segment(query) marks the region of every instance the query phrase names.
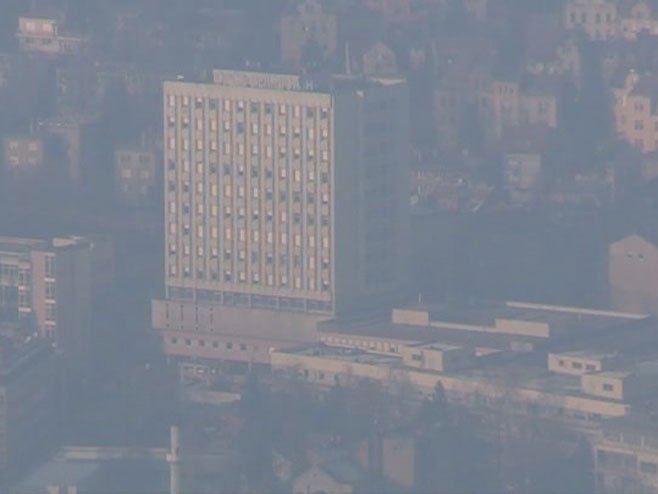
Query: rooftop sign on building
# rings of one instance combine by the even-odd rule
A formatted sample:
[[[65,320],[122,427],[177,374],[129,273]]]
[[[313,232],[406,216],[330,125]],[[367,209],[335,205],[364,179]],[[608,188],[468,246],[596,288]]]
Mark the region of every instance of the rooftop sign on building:
[[[287,90],[296,91],[313,89],[313,83],[309,80],[304,81],[297,75],[282,74],[260,73],[243,71],[221,70],[213,70],[213,82],[221,86],[240,87],[277,90]]]

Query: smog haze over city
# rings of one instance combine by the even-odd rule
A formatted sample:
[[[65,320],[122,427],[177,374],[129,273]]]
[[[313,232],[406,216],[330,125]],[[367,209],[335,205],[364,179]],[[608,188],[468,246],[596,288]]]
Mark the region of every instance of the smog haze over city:
[[[0,494],[658,494],[658,0],[0,0]]]

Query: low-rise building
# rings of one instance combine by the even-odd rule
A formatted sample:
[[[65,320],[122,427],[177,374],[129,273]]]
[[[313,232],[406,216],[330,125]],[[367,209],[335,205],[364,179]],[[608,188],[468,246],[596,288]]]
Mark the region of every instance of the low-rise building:
[[[29,53],[36,53],[48,55],[74,55],[82,53],[86,48],[88,44],[88,39],[84,36],[76,34],[64,32],[61,27],[62,20],[54,17],[47,18],[41,17],[20,17],[19,19],[17,35],[19,47],[22,51]]]
[[[588,373],[608,371],[617,365],[619,361],[618,355],[611,353],[600,353],[579,350],[557,353],[549,353],[548,358],[548,369],[553,372],[562,374],[581,375]]]
[[[362,323],[331,321],[320,323],[320,343],[271,352],[271,363],[273,371],[295,376],[320,387],[351,385],[360,380],[377,381],[393,390],[400,383],[408,383],[422,394],[431,395],[439,382],[450,399],[465,405],[505,407],[514,413],[528,413],[553,419],[594,425],[604,417],[624,416],[635,405],[655,392],[655,372],[658,368],[652,364],[652,354],[642,357],[646,363],[635,363],[638,357],[631,346],[650,347],[643,337],[652,335],[651,318],[641,315],[556,306],[509,302],[504,304],[483,304],[470,306],[462,311],[450,307],[426,306],[394,309],[390,322],[369,320]],[[574,343],[589,344],[601,340],[601,351],[575,350]],[[617,346],[627,354],[623,362],[609,349]],[[624,345],[634,339],[630,348]],[[517,357],[523,354],[522,365]],[[546,364],[546,349],[550,355]]]
[[[97,121],[95,117],[80,115],[70,115],[50,118],[40,122],[39,126],[45,135],[57,138],[61,144],[65,155],[68,177],[75,181],[79,180],[91,170],[90,163],[96,151]]]
[[[475,351],[456,346],[438,343],[422,343],[420,344],[405,346],[401,348],[402,363],[408,367],[446,372],[456,371],[465,368],[471,367],[475,361]]]
[[[619,24],[619,33],[624,39],[631,40],[636,40],[640,34],[646,34],[654,36],[658,35],[658,19],[655,17],[651,7],[648,2],[641,0],[633,3],[626,11],[621,13]]]
[[[8,136],[3,139],[3,159],[6,170],[12,175],[20,175],[32,173],[39,169],[44,163],[44,145],[43,140],[39,137],[31,135],[24,135],[20,136]]]
[[[618,19],[617,2],[610,0],[569,0],[565,3],[564,12],[564,25],[567,30],[580,30],[586,33],[589,38],[593,40],[604,40],[613,39],[617,36],[618,28]]]
[[[630,368],[589,373],[581,375],[582,388],[584,393],[591,395],[623,401],[630,401],[655,396],[658,389],[658,362],[650,361],[636,364]]]
[[[616,130],[619,137],[641,152],[648,153],[658,150],[658,118],[657,101],[655,95],[658,88],[658,77],[651,74],[640,74],[631,70],[624,79],[623,86],[614,89],[614,109]]]
[[[116,197],[121,204],[133,207],[146,207],[154,205],[161,185],[160,161],[154,147],[145,146],[121,147],[115,151],[115,165]]]

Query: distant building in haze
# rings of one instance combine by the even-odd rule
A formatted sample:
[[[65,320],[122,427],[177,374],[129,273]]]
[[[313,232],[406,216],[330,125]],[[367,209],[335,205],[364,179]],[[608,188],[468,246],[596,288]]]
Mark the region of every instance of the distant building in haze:
[[[30,17],[20,17],[17,34],[20,49],[24,52],[48,55],[75,55],[81,53],[86,49],[88,42],[88,38],[76,34],[66,33],[61,30],[61,20],[54,18]]]
[[[567,0],[564,9],[564,24],[567,30],[580,30],[586,33],[588,37],[594,40],[606,40],[613,39],[617,36],[618,30],[618,19],[617,2],[609,0]]]
[[[5,170],[12,175],[22,175],[31,173],[41,168],[44,163],[44,145],[43,141],[40,137],[31,135],[23,135],[19,136],[8,136],[3,139],[3,158]]]
[[[89,166],[95,151],[95,144],[97,140],[97,121],[94,117],[78,115],[51,117],[39,123],[40,130],[47,136],[55,137],[60,145],[61,157],[65,162],[69,179],[76,181],[80,179],[89,172]]]
[[[324,12],[319,0],[304,0],[299,3],[296,12],[282,17],[280,23],[281,58],[285,62],[299,64],[304,57],[306,50],[319,49],[319,53],[315,53],[316,56],[322,56],[330,59],[335,56],[337,45],[337,19],[336,15]]]
[[[333,77],[322,87],[295,76],[215,70],[213,84],[198,84],[180,81],[164,83],[165,144],[165,300],[154,300],[154,327],[160,330],[171,353],[211,355],[238,345],[237,340],[219,342],[219,334],[235,324],[219,316],[216,308],[224,306],[236,320],[246,322],[245,307],[261,311],[262,319],[252,324],[268,331],[279,317],[287,331],[294,327],[289,314],[305,314],[315,318],[391,303],[406,286],[406,230],[408,141],[407,90],[404,80]],[[267,357],[267,343],[258,348]]]
[[[658,35],[658,18],[656,18],[650,4],[645,1],[640,0],[633,3],[631,7],[626,12],[622,12],[620,19],[620,33],[623,38],[630,40],[636,40],[640,34],[646,34],[654,36]]]
[[[116,196],[120,203],[134,207],[147,207],[155,205],[155,200],[159,195],[156,190],[161,188],[161,175],[159,171],[161,167],[161,160],[154,148],[144,143],[144,145],[134,146],[123,146],[115,151],[115,166]]]
[[[656,96],[658,88],[658,77],[652,74],[639,74],[632,70],[626,75],[622,87],[614,88],[614,112],[617,135],[640,152],[649,153],[658,150],[658,111],[656,107],[658,100]]]
[[[108,262],[102,258],[108,253],[105,239],[99,238],[96,244],[92,238],[82,237],[62,237],[45,240],[8,237],[0,237],[0,322],[21,327],[33,328],[38,336],[50,340],[65,357],[67,368],[78,373],[77,378],[83,379],[90,366],[91,330],[91,307],[93,293],[111,278],[106,269]]]
[[[658,310],[658,238],[654,235],[649,235],[644,232],[623,237],[610,245],[608,253],[608,277],[610,301],[613,306],[620,310],[626,310],[643,311],[656,314]]]

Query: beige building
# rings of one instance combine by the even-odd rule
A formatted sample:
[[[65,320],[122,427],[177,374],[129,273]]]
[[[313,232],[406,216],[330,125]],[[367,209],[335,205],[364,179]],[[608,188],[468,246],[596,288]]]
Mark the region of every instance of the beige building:
[[[658,35],[658,19],[655,17],[651,7],[646,1],[636,1],[629,10],[620,17],[620,33],[623,38],[629,40],[636,40],[640,34],[648,34],[654,36]]]
[[[583,391],[589,395],[615,399],[621,401],[630,401],[655,396],[658,389],[658,363],[654,361],[640,362],[630,368],[588,373],[590,374],[583,374],[581,379]]]
[[[568,374],[581,376],[587,373],[610,371],[618,365],[619,359],[616,354],[579,351],[568,351],[570,352],[552,353],[548,354],[548,367],[549,371],[561,374]]]
[[[199,311],[211,306],[253,308],[267,320],[268,312],[308,314],[311,327],[319,317],[394,301],[406,284],[406,228],[408,135],[406,84],[401,80],[332,78],[324,88],[294,76],[226,71],[214,71],[214,83],[200,84],[178,81],[164,84],[165,144],[165,299]],[[172,311],[166,316],[166,301],[154,301],[154,328],[162,330],[176,328]],[[210,331],[209,327],[186,321],[178,330]],[[253,322],[265,332],[269,324]]]
[[[403,382],[424,394],[431,395],[437,383],[441,383],[449,399],[466,405],[502,407],[514,413],[527,413],[592,427],[606,417],[624,416],[635,404],[654,394],[656,365],[650,358],[644,362],[622,361],[614,353],[598,351],[566,351],[549,353],[547,366],[514,364],[512,355],[540,356],[544,350],[604,334],[609,340],[615,332],[622,338],[630,338],[635,327],[648,321],[648,316],[577,308],[513,302],[471,307],[463,313],[450,308],[430,307],[413,307],[393,310],[390,324],[370,322],[353,323],[325,322],[320,324],[321,344],[271,352],[273,371],[299,378],[320,387],[351,385],[360,380],[377,381],[395,391]]]
[[[614,110],[617,135],[636,149],[644,153],[658,151],[658,115],[655,96],[658,88],[658,77],[651,74],[640,75],[634,71],[630,71],[624,80],[623,87],[613,89],[614,99]]]
[[[27,135],[23,136],[8,136],[3,139],[3,159],[6,170],[13,175],[19,175],[33,172],[41,167],[44,162],[44,148],[42,139],[34,136]]]
[[[569,30],[580,30],[584,32],[593,40],[606,40],[616,38],[618,31],[618,18],[617,5],[615,1],[607,0],[567,0],[564,10],[564,26]]]
[[[48,55],[73,55],[81,53],[86,49],[88,42],[87,38],[78,35],[62,32],[60,20],[53,18],[25,17],[20,17],[17,34],[19,48],[23,51],[29,53],[38,53]]]
[[[658,313],[658,245],[651,234],[633,234],[620,239],[610,245],[608,251],[608,277],[609,295],[612,306],[619,310],[640,311],[651,313]]]
[[[330,59],[336,55],[337,45],[337,19],[336,15],[324,12],[320,0],[304,0],[298,3],[296,12],[282,17],[280,23],[281,58],[285,62],[295,64],[300,63],[309,44],[316,44],[325,58]]]

